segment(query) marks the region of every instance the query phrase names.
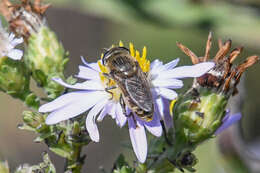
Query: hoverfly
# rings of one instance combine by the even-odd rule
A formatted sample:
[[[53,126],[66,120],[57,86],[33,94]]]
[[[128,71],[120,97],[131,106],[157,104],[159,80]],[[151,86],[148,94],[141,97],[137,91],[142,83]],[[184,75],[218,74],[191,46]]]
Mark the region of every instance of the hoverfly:
[[[117,86],[111,88],[107,88],[106,91],[109,92],[109,90],[117,87],[121,90],[120,101],[124,114],[127,116],[126,111],[126,106],[131,109],[133,113],[134,113],[138,116],[145,121],[149,122],[153,119],[154,107],[152,96],[150,89],[150,85],[147,79],[147,74],[143,72],[135,58],[130,55],[130,51],[124,47],[115,47],[107,50],[104,55],[102,60],[102,64],[108,68],[109,72],[105,75],[109,78],[114,80]]]

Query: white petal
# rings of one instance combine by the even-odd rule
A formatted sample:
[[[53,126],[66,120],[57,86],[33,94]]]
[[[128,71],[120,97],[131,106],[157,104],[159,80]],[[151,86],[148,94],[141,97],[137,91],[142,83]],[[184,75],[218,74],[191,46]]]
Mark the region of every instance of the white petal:
[[[116,112],[116,116],[117,124],[121,127],[123,127],[125,124],[127,120],[127,118],[124,114],[122,110],[122,108],[120,104],[121,103],[117,103]]]
[[[95,121],[97,115],[106,104],[107,102],[107,100],[102,100],[102,101],[97,103],[89,112],[86,119],[86,128],[89,133],[91,140],[93,140],[95,142],[99,142],[99,132],[96,124]]]
[[[74,101],[79,100],[83,98],[87,98],[89,96],[93,96],[93,93],[95,92],[83,91],[75,91],[77,92],[72,92],[62,95],[51,102],[45,104],[40,107],[38,111],[41,112],[50,112],[58,109],[69,104]]]
[[[153,61],[150,65],[151,70],[154,69],[155,69],[159,66],[163,64],[162,63],[160,60],[157,59]]]
[[[89,67],[83,66],[79,66],[79,72],[76,76],[76,77],[84,79],[93,79],[97,80],[100,79],[99,72]]]
[[[161,79],[158,77],[152,81],[153,86],[156,87],[163,87],[175,89],[184,87],[183,86],[183,82],[181,80],[175,79]]]
[[[23,55],[23,51],[18,49],[13,49],[9,52],[8,52],[7,56],[14,60],[20,60],[21,59]]]
[[[166,71],[163,73],[159,74],[159,76],[158,77],[162,78],[160,79],[166,78],[164,79],[175,78],[180,78],[195,77],[199,77],[206,73],[207,72],[215,66],[215,63],[211,62],[203,62],[205,63],[201,63],[190,66],[183,66],[175,68],[171,70]]]
[[[92,68],[92,69],[97,71],[100,72],[100,67],[99,69],[98,63],[88,63],[82,55],[81,58],[81,59],[84,65],[86,65],[88,67]]]
[[[97,119],[97,121],[102,121],[104,117],[108,114],[109,114],[109,113],[113,107],[113,101],[108,101],[108,102],[103,109]]]
[[[111,104],[111,108],[108,112],[108,113],[114,120],[116,117],[116,112],[117,104],[114,102],[115,103]]]
[[[20,38],[15,38],[11,41],[11,45],[14,47],[19,44],[23,43],[23,38],[22,37]]]
[[[46,124],[55,124],[61,121],[69,119],[81,114],[88,110],[92,107],[99,102],[103,101],[108,99],[106,95],[104,95],[104,92],[100,92],[99,91],[95,92],[92,92],[87,95],[87,97],[81,97],[78,99],[60,108],[49,114],[49,115],[46,120]]]
[[[74,89],[89,90],[104,90],[104,88],[100,81],[92,80],[88,80],[84,82],[80,83],[75,83],[77,84],[72,85],[65,83],[62,79],[58,78],[51,78],[55,81],[61,85],[62,85],[68,88]]]
[[[141,163],[144,163],[146,159],[147,155],[147,142],[145,130],[143,125],[140,124],[139,121],[135,121],[137,122],[137,127],[135,127],[135,123],[131,116],[130,118],[128,118],[129,131],[130,135],[131,142],[135,153],[138,159]]]
[[[164,88],[159,88],[160,92],[160,94],[161,96],[170,100],[173,100],[178,96],[176,92],[170,89]]]

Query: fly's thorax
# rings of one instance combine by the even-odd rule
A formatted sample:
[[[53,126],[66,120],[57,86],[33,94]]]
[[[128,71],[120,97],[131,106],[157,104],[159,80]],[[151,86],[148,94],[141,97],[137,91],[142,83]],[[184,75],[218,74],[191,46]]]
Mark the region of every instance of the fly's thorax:
[[[104,65],[109,68],[110,73],[117,75],[121,77],[125,77],[133,76],[136,72],[137,68],[137,64],[138,64],[134,58],[132,57],[127,49],[123,47],[115,47],[117,48],[112,48],[108,50],[105,54],[103,58],[103,65]]]

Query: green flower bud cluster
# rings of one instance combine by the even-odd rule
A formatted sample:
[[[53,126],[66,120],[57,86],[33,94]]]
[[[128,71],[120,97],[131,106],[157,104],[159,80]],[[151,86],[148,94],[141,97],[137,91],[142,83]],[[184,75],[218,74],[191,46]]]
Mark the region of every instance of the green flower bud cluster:
[[[194,88],[190,90],[184,95],[180,96],[174,107],[175,107],[173,114],[174,114],[174,126],[177,134],[181,134],[182,138],[186,140],[187,143],[193,144],[197,144],[211,137],[219,127],[222,122],[222,120],[226,113],[227,98],[222,94],[213,92],[209,89],[205,88],[196,89]]]
[[[50,159],[48,154],[44,152],[43,154],[42,152],[43,162],[36,165],[31,166],[28,164],[24,164],[18,167],[14,172],[15,173],[37,173],[35,172],[44,173],[56,173],[56,170]],[[4,162],[0,162],[0,172],[3,173],[11,173],[10,168],[9,170],[8,162],[6,161]]]
[[[34,141],[37,142],[44,142],[48,145],[49,149],[58,155],[64,158],[68,159],[68,168],[72,170],[75,169],[79,169],[82,167],[85,156],[80,156],[78,154],[83,146],[89,144],[90,140],[89,136],[85,132],[84,121],[68,121],[55,125],[46,125],[45,122],[47,115],[43,115],[39,113],[28,111],[23,111],[23,124],[19,125],[19,129],[31,131],[37,133],[38,135]],[[82,122],[81,124],[78,122]]]
[[[33,172],[48,173],[56,173],[56,170],[50,159],[48,154],[46,153],[42,153],[43,161],[44,162],[40,163],[37,165],[29,166],[31,165],[25,164],[23,165],[16,169],[15,173],[30,173],[28,172],[33,173]]]
[[[69,55],[65,51],[62,45],[58,40],[54,32],[47,27],[43,26],[38,32],[31,35],[28,40],[28,44],[25,53],[24,58],[26,66],[32,71],[32,77],[36,80],[37,84],[45,89],[49,97],[53,99],[60,95],[64,91],[64,87],[63,87],[52,80],[52,78],[57,77],[64,79],[63,73],[65,64],[68,62],[68,58],[65,58]]]

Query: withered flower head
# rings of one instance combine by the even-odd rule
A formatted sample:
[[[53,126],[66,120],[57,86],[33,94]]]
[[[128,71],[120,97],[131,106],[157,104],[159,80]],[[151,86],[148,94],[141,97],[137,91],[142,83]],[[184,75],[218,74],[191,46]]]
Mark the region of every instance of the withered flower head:
[[[26,41],[30,35],[34,33],[37,33],[42,26],[46,24],[46,20],[44,16],[45,11],[46,11],[49,6],[50,5],[41,5],[41,0],[35,0],[34,3],[31,3],[30,0],[21,0],[21,4],[13,4],[8,0],[2,0],[0,3],[0,11],[5,18],[6,18],[9,23],[9,27],[11,31],[15,33],[18,36],[22,36]]]
[[[244,47],[239,47],[234,49],[229,53],[231,46],[232,42],[233,41],[229,40],[223,43],[219,38],[218,43],[219,49],[214,58],[210,60],[210,51],[212,43],[212,34],[210,31],[206,45],[205,55],[203,57],[199,57],[186,47],[180,43],[177,43],[177,45],[186,55],[190,57],[193,64],[196,64],[202,62],[213,61],[217,65],[207,73],[200,77],[196,78],[193,85],[198,86],[210,88],[217,90],[218,92],[222,92],[228,96],[237,94],[237,89],[236,87],[244,71],[258,61],[259,61],[259,57],[255,55],[248,57],[241,65],[233,66],[233,62],[242,51]]]

